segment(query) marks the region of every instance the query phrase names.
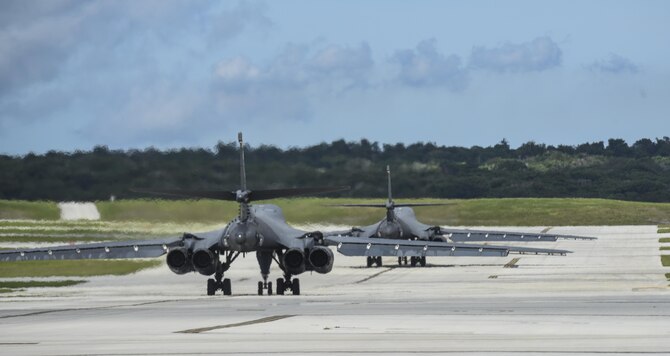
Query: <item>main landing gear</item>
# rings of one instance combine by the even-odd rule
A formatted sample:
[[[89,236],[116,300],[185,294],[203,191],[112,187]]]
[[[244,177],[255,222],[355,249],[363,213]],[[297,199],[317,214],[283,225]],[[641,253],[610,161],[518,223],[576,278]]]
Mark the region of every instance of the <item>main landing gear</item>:
[[[371,267],[376,264],[378,267],[382,267],[382,256],[368,256],[367,258],[366,265],[367,267]]]
[[[239,256],[239,252],[226,251],[225,256],[226,262],[222,263],[221,261],[217,259],[216,264],[217,264],[214,279],[210,278],[207,282],[207,295],[215,295],[216,291],[221,290],[224,295],[232,295],[231,281],[227,278],[223,279],[224,272],[228,270],[233,261]]]
[[[300,295],[300,282],[298,278],[291,279],[291,274],[285,274],[284,278],[278,278],[276,281],[277,295],[284,295],[286,290],[291,290],[293,295]]]
[[[425,267],[426,265],[426,257],[424,256],[411,256],[409,262],[410,260],[410,263],[411,267],[415,267],[416,265],[420,265],[421,267]],[[408,260],[407,256],[403,256],[405,257],[398,257],[398,264],[399,266],[406,265],[408,264]]]

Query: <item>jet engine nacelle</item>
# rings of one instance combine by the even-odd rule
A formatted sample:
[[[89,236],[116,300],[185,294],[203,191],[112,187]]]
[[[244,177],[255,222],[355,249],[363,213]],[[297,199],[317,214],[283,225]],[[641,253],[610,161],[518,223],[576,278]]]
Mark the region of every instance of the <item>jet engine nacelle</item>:
[[[328,273],[332,270],[333,266],[334,259],[334,255],[331,249],[327,247],[323,246],[316,246],[309,251],[308,260],[313,268],[317,273]]]
[[[167,255],[167,264],[171,271],[177,274],[183,274],[194,271],[194,267],[190,258],[189,257],[188,250],[183,248],[179,248],[170,250]]]
[[[216,270],[216,256],[211,250],[207,249],[197,249],[193,254],[192,260],[194,268],[201,274],[208,276],[214,274]]]
[[[299,249],[288,249],[284,254],[282,262],[287,271],[291,274],[296,275],[301,273],[305,271],[305,257],[303,251]]]

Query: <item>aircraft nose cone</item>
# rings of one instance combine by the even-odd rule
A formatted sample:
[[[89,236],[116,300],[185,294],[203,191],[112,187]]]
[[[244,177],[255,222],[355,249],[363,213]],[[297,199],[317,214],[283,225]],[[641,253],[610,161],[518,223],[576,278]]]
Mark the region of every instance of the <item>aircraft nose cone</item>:
[[[246,239],[245,235],[241,233],[240,233],[235,236],[235,240],[238,244],[243,245],[245,243]]]

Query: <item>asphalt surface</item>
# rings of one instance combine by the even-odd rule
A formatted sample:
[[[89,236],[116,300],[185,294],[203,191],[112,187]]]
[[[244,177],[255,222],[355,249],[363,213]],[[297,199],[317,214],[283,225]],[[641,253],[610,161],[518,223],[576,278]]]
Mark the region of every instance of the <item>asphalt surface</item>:
[[[382,268],[364,268],[365,259],[336,255],[335,268],[328,275],[308,274],[300,275],[302,296],[256,296],[259,273],[254,254],[237,260],[226,276],[232,279],[233,296],[205,296],[205,277],[197,274],[175,276],[165,266],[129,276],[92,278],[87,284],[62,288],[33,288],[0,297],[0,355],[75,355],[288,354],[425,354],[486,355],[670,354],[670,290],[664,274],[670,271],[660,265],[658,237],[655,226],[620,226],[616,227],[552,227],[551,232],[599,237],[594,241],[561,240],[555,243],[527,243],[523,245],[567,249],[575,252],[567,256],[510,255],[504,258],[431,258],[425,268],[398,267],[394,258],[385,258]],[[518,231],[539,232],[548,227],[514,228]],[[272,279],[280,278],[280,271],[274,265]]]

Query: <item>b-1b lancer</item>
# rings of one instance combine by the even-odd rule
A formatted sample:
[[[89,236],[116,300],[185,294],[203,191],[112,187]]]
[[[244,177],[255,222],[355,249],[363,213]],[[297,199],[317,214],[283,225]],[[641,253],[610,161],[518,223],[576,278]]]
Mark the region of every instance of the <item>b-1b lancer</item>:
[[[240,147],[240,189],[233,191],[177,191],[173,190],[145,191],[153,193],[235,201],[239,203],[239,214],[223,228],[205,233],[185,233],[181,236],[139,241],[108,242],[4,251],[0,251],[0,261],[87,259],[124,259],[157,257],[167,254],[167,264],[171,271],[179,275],[195,271],[206,276],[215,276],[207,280],[207,295],[213,295],[220,289],[224,295],[232,295],[231,281],[223,276],[239,256],[255,251],[262,278],[258,283],[258,294],[272,294],[272,283],[268,281],[271,265],[274,260],[283,272],[283,278],[276,279],[276,294],[282,294],[289,289],[295,296],[301,293],[299,278],[292,278],[308,270],[323,274],[329,273],[333,269],[334,255],[329,246],[335,246],[337,251],[345,255],[358,256],[506,256],[510,253],[564,254],[568,252],[563,250],[504,247],[430,241],[416,241],[381,238],[366,238],[333,236],[317,231],[310,232],[297,229],[287,224],[280,208],[271,204],[252,205],[251,202],[275,198],[335,191],[343,187],[331,187],[259,190],[247,190],[244,157],[244,148],[241,133],[237,136]]]
[[[396,203],[392,197],[391,174],[389,165],[387,168],[387,187],[388,197],[386,202],[382,204],[339,204],[334,206],[351,207],[386,208],[386,217],[374,224],[362,227],[355,227],[350,230],[337,232],[339,235],[375,239],[375,238],[451,242],[464,242],[483,241],[490,242],[513,241],[519,242],[546,241],[555,241],[559,239],[576,239],[591,240],[595,237],[587,237],[541,233],[530,233],[495,231],[486,231],[463,229],[446,229],[439,226],[425,224],[418,221],[412,207],[449,205],[442,203]],[[426,255],[418,256],[409,256],[411,266],[419,265],[426,266]],[[375,265],[382,266],[381,256],[368,255],[366,263],[367,267]],[[408,264],[407,256],[398,256],[398,265]],[[506,247],[513,250],[515,247]]]

